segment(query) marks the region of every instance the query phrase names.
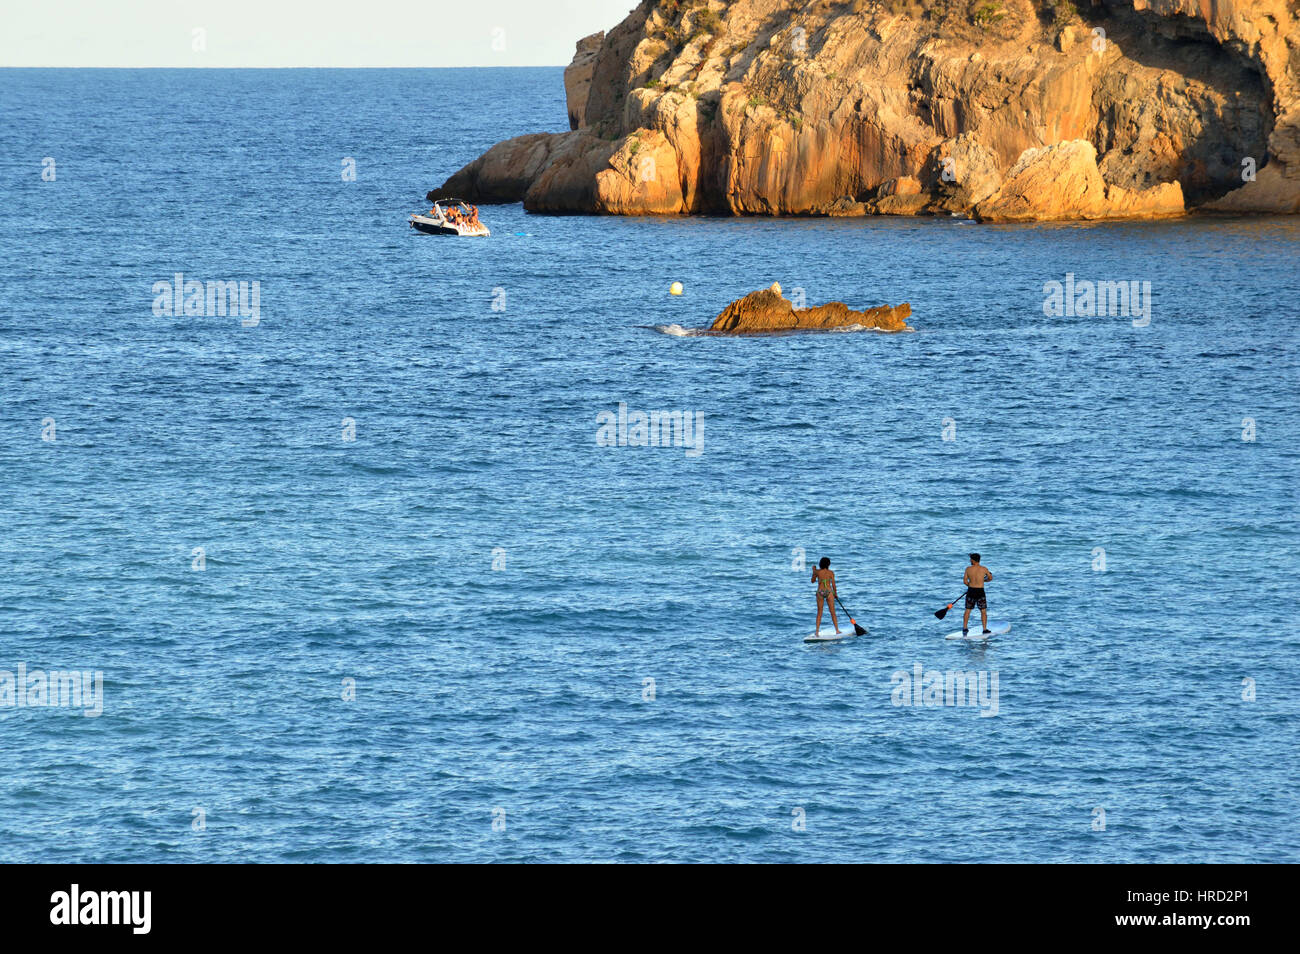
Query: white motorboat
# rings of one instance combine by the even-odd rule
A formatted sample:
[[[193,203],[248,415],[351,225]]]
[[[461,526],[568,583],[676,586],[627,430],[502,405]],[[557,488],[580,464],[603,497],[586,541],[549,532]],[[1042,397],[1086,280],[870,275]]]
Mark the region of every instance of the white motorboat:
[[[408,221],[411,227],[425,234],[482,237],[490,236],[490,230],[477,219],[477,210],[461,200],[450,198],[436,201],[428,213],[413,213]]]

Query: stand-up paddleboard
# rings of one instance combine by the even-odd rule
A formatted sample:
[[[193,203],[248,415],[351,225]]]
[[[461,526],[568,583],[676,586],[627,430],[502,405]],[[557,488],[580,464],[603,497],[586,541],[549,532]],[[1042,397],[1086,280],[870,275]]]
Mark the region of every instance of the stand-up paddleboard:
[[[840,633],[836,634],[831,627],[830,631],[824,629],[820,635],[812,634],[805,636],[803,641],[807,643],[830,642],[837,642],[847,638],[851,638],[855,636],[855,632],[851,625],[843,629]]]
[[[964,636],[960,629],[945,636],[946,640],[984,640],[994,635],[1003,635],[1010,631],[1012,623],[1001,621],[991,620],[989,624],[989,633],[983,633],[977,620],[972,620],[969,632]]]

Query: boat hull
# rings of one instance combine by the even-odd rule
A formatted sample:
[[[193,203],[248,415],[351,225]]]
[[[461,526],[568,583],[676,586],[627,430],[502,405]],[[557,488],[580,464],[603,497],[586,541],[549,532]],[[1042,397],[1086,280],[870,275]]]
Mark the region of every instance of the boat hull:
[[[484,226],[473,227],[468,225],[461,225],[420,216],[413,216],[410,220],[410,227],[424,234],[435,235],[449,235],[465,237],[486,237],[490,235],[490,231]]]

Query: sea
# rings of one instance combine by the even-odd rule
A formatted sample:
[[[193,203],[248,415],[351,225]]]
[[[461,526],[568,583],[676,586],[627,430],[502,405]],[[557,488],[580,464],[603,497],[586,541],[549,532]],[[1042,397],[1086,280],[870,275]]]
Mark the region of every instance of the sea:
[[[428,191],[498,140],[568,127],[560,68],[396,70],[0,70],[0,862],[1293,862],[1299,860],[1300,345],[1300,219],[1200,217],[1154,222],[993,226],[956,218],[542,217],[514,205],[479,207],[489,239],[422,236],[407,226]],[[776,281],[796,304],[912,305],[911,331],[724,337],[696,335],[731,301]],[[989,613],[1012,629],[988,640],[946,640],[961,624],[962,574],[974,550],[990,570]],[[828,557],[842,602],[867,635],[816,645],[813,567]]]

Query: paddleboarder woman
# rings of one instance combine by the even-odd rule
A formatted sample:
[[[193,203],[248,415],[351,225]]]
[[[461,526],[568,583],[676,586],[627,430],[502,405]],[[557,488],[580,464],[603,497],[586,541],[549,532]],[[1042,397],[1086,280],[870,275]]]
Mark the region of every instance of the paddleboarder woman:
[[[811,582],[817,583],[817,613],[815,634],[819,635],[824,605],[829,604],[830,611],[836,634],[840,634],[835,608],[836,589],[834,572],[829,569],[830,559],[824,556],[819,562],[818,568],[813,571]]]
[[[970,553],[970,566],[965,569],[962,582],[968,587],[965,597],[965,608],[962,631],[963,636],[967,634],[969,621],[972,609],[978,607],[980,611],[984,635],[990,634],[984,584],[993,579],[992,573],[980,563],[980,553]]]

